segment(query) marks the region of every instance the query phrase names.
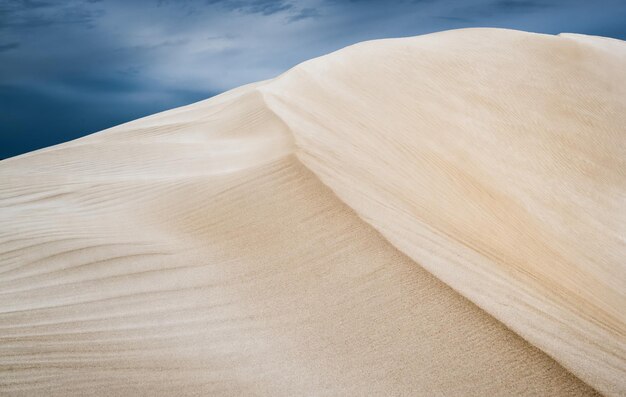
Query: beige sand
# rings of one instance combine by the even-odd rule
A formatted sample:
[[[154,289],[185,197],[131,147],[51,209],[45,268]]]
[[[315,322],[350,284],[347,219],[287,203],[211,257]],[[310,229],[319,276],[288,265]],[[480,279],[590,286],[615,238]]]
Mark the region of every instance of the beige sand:
[[[0,392],[18,395],[207,395],[594,395],[594,391],[564,368],[606,395],[626,394],[625,300],[626,150],[626,45],[620,41],[582,36],[548,36],[492,29],[475,29],[364,43],[303,64],[273,80],[243,87],[212,99],[146,118],[78,140],[0,162]]]

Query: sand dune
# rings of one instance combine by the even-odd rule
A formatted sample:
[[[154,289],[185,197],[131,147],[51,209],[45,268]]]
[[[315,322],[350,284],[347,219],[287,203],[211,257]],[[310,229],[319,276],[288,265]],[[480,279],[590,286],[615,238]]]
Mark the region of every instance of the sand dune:
[[[307,62],[274,79],[239,88],[208,100],[142,119],[70,142],[0,162],[0,391],[13,395],[384,395],[595,395],[626,395],[626,45],[621,41],[578,35],[549,36],[495,29],[470,29],[409,38],[362,43]]]

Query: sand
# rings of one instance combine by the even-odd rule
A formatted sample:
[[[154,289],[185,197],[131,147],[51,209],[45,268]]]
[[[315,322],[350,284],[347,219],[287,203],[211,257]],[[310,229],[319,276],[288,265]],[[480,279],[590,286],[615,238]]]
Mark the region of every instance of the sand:
[[[15,395],[529,395],[626,395],[626,228],[626,46],[622,41],[579,35],[550,36],[496,29],[469,29],[401,39],[365,42],[301,64],[275,79],[245,86],[205,101],[145,118],[76,140],[0,162],[0,393]]]

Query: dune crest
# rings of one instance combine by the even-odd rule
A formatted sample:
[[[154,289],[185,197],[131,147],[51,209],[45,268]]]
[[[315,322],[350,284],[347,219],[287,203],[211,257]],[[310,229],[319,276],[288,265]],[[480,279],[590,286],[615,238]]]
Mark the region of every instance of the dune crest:
[[[186,393],[300,395],[318,391],[323,394],[514,395],[595,395],[595,391],[565,370],[606,395],[626,394],[626,242],[626,78],[626,45],[620,41],[576,35],[551,36],[496,29],[473,29],[362,43],[301,64],[273,80],[248,85],[198,103],[141,119],[70,142],[0,162],[0,392],[49,395]]]
[[[472,29],[401,39],[362,43],[299,66],[269,85],[260,88],[273,111],[288,124],[295,136],[299,158],[365,220],[383,234],[392,244],[458,291],[548,353],[586,381],[611,395],[626,391],[626,147],[626,44],[620,41],[576,35],[560,37],[502,30]]]

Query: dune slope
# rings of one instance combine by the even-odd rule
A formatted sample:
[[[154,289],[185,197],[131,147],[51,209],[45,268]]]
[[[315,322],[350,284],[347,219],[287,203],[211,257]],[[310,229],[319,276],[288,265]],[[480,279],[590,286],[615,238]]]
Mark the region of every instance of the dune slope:
[[[608,393],[626,393],[626,44],[620,41],[576,35],[550,36],[503,30],[477,29],[445,32],[408,39],[363,43],[302,65],[262,89],[272,110],[289,125],[299,149],[299,158],[345,201],[392,243],[431,272],[555,358],[591,384]]]
[[[476,29],[365,43],[304,63],[273,80],[245,86],[208,100],[125,124],[84,138],[0,162],[0,391],[17,395],[234,394],[255,395],[348,394],[443,395],[595,395],[594,389],[611,396],[626,394],[625,311],[626,139],[626,46],[623,42],[575,35],[549,36],[491,29]]]

